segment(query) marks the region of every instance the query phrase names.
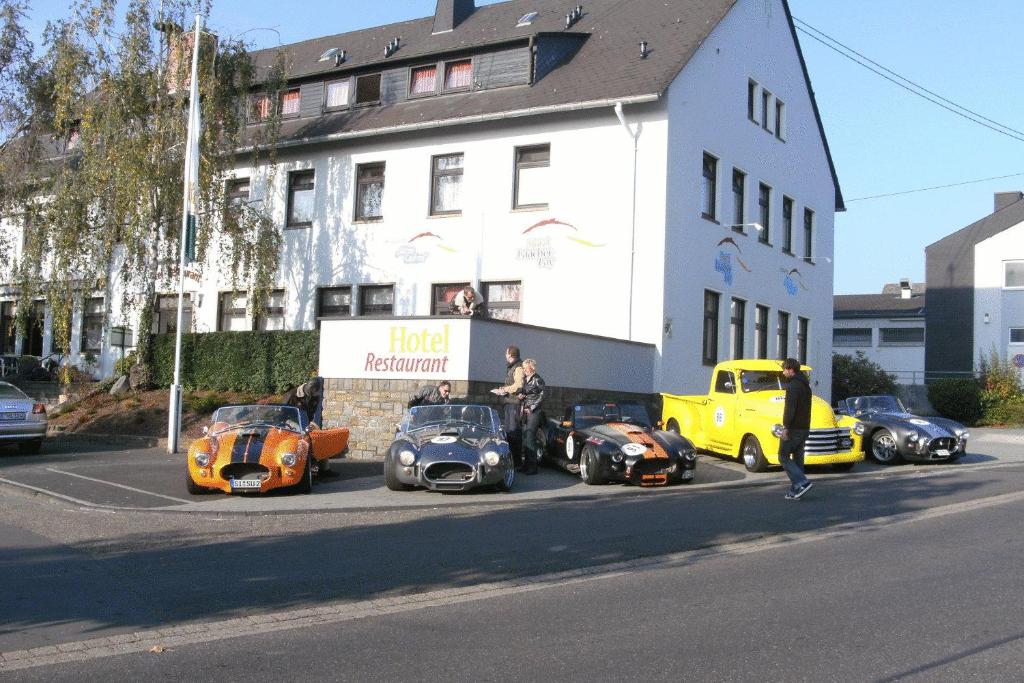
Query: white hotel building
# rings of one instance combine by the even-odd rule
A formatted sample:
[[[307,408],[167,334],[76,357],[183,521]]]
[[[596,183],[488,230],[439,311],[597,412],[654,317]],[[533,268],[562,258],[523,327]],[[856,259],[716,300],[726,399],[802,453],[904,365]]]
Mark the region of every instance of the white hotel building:
[[[287,89],[264,104],[254,94],[252,131],[258,130],[260,108],[280,106],[283,116],[277,172],[240,165],[229,189],[241,200],[258,202],[273,213],[285,232],[280,267],[268,310],[254,318],[209,261],[202,282],[189,282],[191,331],[331,328],[343,323],[345,332],[324,332],[321,370],[328,378],[332,358],[349,351],[364,357],[367,331],[382,318],[419,317],[428,328],[454,285],[472,284],[484,295],[488,317],[514,321],[494,338],[517,344],[520,329],[535,345],[519,344],[538,359],[549,385],[649,392],[705,392],[714,362],[735,357],[801,357],[815,368],[816,392],[827,397],[831,383],[833,215],[844,204],[786,0],[587,0],[580,9],[564,0],[513,0],[477,8],[471,0],[438,0],[434,16],[286,45]],[[502,341],[497,348],[471,350],[449,379],[491,381],[503,377]],[[639,380],[602,381],[615,360],[643,368]],[[109,321],[98,337],[104,374],[112,368]],[[173,317],[175,301],[169,297],[157,318],[162,332]],[[82,349],[83,319],[79,310],[72,343]],[[587,358],[578,357],[578,334],[589,335]],[[254,54],[260,69],[275,56],[267,51]],[[605,357],[600,348],[629,350]]]

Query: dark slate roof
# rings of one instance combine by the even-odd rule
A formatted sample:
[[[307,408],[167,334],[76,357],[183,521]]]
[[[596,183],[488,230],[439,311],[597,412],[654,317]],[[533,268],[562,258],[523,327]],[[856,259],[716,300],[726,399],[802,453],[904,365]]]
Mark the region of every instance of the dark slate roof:
[[[360,108],[312,118],[282,121],[279,138],[285,146],[406,130],[543,113],[565,109],[605,106],[616,101],[631,102],[653,101],[661,96],[713,29],[735,4],[736,0],[586,0],[582,18],[567,30],[564,16],[575,3],[564,0],[511,0],[478,8],[451,32],[432,35],[434,16],[314,39],[252,53],[261,74],[283,50],[288,78],[291,82],[391,68],[432,56],[464,54],[487,47],[518,42],[525,46],[528,40],[553,34],[581,36],[582,45],[570,61],[528,87],[513,87],[405,101],[395,105]],[[837,210],[844,210],[841,192],[787,2],[783,2],[835,185]],[[318,57],[331,48],[345,49],[346,61],[337,67],[333,61],[319,62]],[[384,45],[398,36],[402,45],[390,58],[384,58]],[[528,26],[516,27],[519,18],[530,11],[539,11],[537,19]],[[646,59],[640,59],[639,41],[646,40],[650,51]]]
[[[912,297],[903,300],[900,295],[900,284],[887,284],[883,289],[883,294],[834,295],[834,319],[875,318],[923,317],[925,310],[925,283],[912,283]]]
[[[926,252],[934,247],[940,247],[944,250],[949,249],[967,249],[1008,229],[1024,222],[1024,200],[1019,200],[927,246]]]

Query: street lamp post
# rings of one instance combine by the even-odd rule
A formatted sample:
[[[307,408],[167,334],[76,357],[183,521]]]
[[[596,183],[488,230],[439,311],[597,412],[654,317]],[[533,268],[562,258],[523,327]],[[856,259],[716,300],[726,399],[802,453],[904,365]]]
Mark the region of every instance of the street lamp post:
[[[189,112],[184,170],[183,211],[179,255],[178,294],[174,373],[169,399],[168,438],[167,451],[172,454],[177,453],[180,438],[182,389],[180,377],[184,288],[184,274],[189,241],[194,238],[196,229],[195,200],[199,163],[198,141],[200,128],[198,76],[198,66],[200,35],[202,28],[202,15],[196,14],[189,93]]]

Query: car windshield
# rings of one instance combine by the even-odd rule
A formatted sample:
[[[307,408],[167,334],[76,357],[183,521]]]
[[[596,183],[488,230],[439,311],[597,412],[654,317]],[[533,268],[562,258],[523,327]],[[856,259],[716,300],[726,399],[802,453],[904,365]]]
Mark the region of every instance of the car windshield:
[[[19,400],[26,400],[27,396],[16,387],[8,383],[0,383],[0,399]]]
[[[498,416],[493,409],[487,406],[471,405],[438,405],[434,406],[417,406],[410,409],[405,418],[402,425],[402,431],[408,432],[432,428],[440,428],[462,426],[478,427],[490,432],[497,432],[499,428]]]
[[[857,397],[847,400],[848,408],[854,412],[885,412],[906,413],[906,409],[898,397],[889,395],[881,396]]]
[[[607,403],[593,402],[574,405],[573,424],[574,428],[583,429],[609,422],[626,422],[649,427],[651,423],[647,409],[640,403]]]
[[[741,374],[741,384],[743,392],[772,391],[778,391],[785,390],[788,383],[788,381],[783,375],[781,370],[772,370],[768,371],[743,371]],[[810,373],[805,371],[805,375],[810,379]]]
[[[273,405],[247,405],[243,406],[228,406],[217,409],[214,414],[212,420],[215,425],[225,425],[216,431],[249,424],[263,424],[298,432],[302,430],[303,424],[299,410],[293,406]]]

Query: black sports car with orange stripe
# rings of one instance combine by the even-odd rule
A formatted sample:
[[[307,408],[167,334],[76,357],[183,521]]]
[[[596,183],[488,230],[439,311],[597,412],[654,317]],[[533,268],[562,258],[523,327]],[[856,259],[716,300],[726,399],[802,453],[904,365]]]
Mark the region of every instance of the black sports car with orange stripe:
[[[653,429],[646,407],[639,403],[582,402],[568,407],[561,420],[549,420],[544,463],[558,466],[580,475],[586,484],[621,482],[644,486],[659,486],[692,482],[695,474],[696,452],[691,442],[676,433]]]

